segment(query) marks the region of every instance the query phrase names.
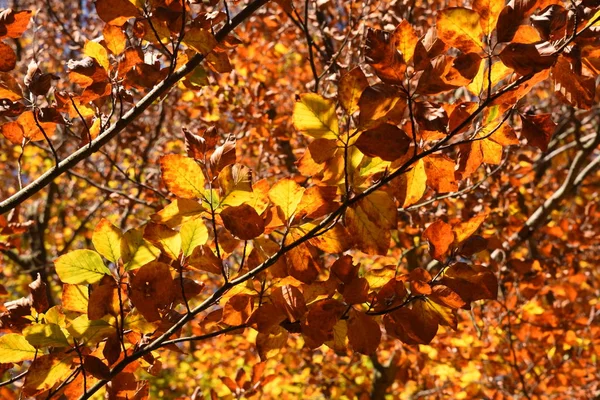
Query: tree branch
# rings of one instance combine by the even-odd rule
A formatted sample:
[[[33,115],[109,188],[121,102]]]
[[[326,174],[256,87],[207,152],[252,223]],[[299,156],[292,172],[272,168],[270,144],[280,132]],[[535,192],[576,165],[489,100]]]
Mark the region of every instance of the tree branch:
[[[159,98],[166,93],[180,80],[195,69],[206,57],[201,54],[196,54],[182,67],[157,85],[131,109],[110,127],[102,133],[88,146],[84,146],[63,160],[55,167],[49,170],[13,195],[0,203],[0,214],[6,213],[37,193],[56,178],[82,161],[98,150],[116,136],[147,109]],[[221,42],[239,25],[269,0],[255,0],[249,4],[238,14],[232,19],[231,24],[226,25],[216,33],[215,38],[217,42]]]

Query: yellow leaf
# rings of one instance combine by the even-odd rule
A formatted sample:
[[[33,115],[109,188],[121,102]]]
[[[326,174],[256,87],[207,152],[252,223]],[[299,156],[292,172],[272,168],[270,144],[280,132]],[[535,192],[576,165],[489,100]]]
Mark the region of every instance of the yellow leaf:
[[[13,333],[9,333],[0,337],[0,363],[15,363],[28,360],[32,360],[36,354],[36,349],[21,335]]]
[[[121,242],[121,251],[125,270],[129,271],[132,270],[137,269],[150,262],[155,260],[160,254],[160,250],[144,239],[141,231],[133,228],[125,233]]]
[[[110,65],[106,48],[100,44],[96,42],[88,41],[84,46],[83,50],[86,55],[95,59],[101,67],[102,66],[108,72]]]
[[[145,226],[144,233],[144,238],[157,247],[164,253],[174,260],[178,258],[182,248],[182,239],[180,233],[169,228],[163,225],[153,223],[149,223]]]
[[[204,189],[205,179],[201,168],[194,159],[174,154],[170,154],[162,157],[160,161],[163,181],[169,190],[178,197],[189,199],[198,199],[204,197]]]
[[[155,222],[164,224],[171,228],[178,226],[189,220],[199,216],[205,209],[198,201],[187,199],[176,199],[157,213],[151,216],[151,219]]]
[[[421,158],[410,171],[409,171],[400,178],[404,196],[404,200],[402,207],[406,208],[414,204],[421,199],[426,189],[427,176],[424,163]]]
[[[444,9],[438,15],[436,24],[438,37],[445,43],[450,46],[458,49],[465,53],[477,53],[483,51],[483,44],[481,40],[483,33],[480,23],[480,17],[478,13],[472,10],[460,7]]]
[[[326,99],[317,94],[310,93],[301,95],[299,100],[295,104],[293,115],[293,122],[295,127],[300,131],[314,138],[336,139],[339,134],[338,122],[335,110],[335,105],[333,101]]]
[[[376,191],[360,201],[355,205],[347,209],[346,214],[346,224],[348,231],[352,238],[356,241],[358,249],[368,254],[375,255],[384,255],[388,252],[391,236],[390,230],[396,228],[397,222],[397,211],[394,202],[386,192],[380,191]]]
[[[294,180],[287,178],[281,180],[270,188],[268,195],[272,203],[280,208],[283,213],[285,220],[289,220],[296,210],[301,201],[305,189],[299,185]]]
[[[72,311],[82,313],[87,313],[89,296],[87,287],[84,285],[74,285],[66,284],[63,285],[62,298],[62,306],[64,310]]]
[[[199,53],[207,55],[214,49],[217,44],[217,42],[212,33],[205,29],[197,27],[194,27],[187,31],[183,43],[190,47]]]
[[[92,242],[97,252],[110,261],[116,264],[121,257],[121,241],[122,235],[121,230],[105,219],[102,219],[95,228],[92,238]]]
[[[84,314],[73,320],[67,329],[73,338],[79,340],[81,345],[93,345],[104,339],[115,332],[115,327],[106,320],[114,317],[104,317],[103,319],[95,320],[89,320],[88,316]]]
[[[56,272],[63,283],[76,284],[93,284],[98,282],[106,275],[110,275],[110,270],[104,264],[100,256],[97,252],[90,250],[75,250],[62,256],[55,260]]]
[[[104,40],[108,49],[115,55],[119,55],[125,51],[127,39],[121,28],[116,26],[106,24],[103,31]]]
[[[59,381],[67,379],[71,370],[71,366],[73,359],[73,354],[63,354],[58,355],[50,354],[41,356],[36,359],[29,368],[24,384],[23,388],[25,396],[32,396],[40,392],[48,389],[55,385]]]
[[[403,20],[396,28],[394,32],[395,41],[396,45],[396,49],[402,53],[405,62],[409,62],[412,58],[414,54],[414,51],[418,41],[418,38],[414,29],[410,23],[406,20]]]

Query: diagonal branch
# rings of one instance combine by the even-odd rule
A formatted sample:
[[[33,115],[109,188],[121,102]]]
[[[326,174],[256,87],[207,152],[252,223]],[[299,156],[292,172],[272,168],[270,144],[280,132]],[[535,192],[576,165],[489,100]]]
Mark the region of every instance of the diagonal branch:
[[[183,66],[158,84],[131,109],[87,146],[81,148],[63,160],[53,168],[43,174],[28,185],[0,203],[0,214],[6,213],[37,193],[55,179],[97,151],[127,127],[133,121],[151,106],[153,102],[165,94],[180,80],[195,69],[206,57],[201,54],[196,54]],[[226,25],[215,34],[216,41],[220,43],[238,26],[269,0],[255,0],[250,3]]]

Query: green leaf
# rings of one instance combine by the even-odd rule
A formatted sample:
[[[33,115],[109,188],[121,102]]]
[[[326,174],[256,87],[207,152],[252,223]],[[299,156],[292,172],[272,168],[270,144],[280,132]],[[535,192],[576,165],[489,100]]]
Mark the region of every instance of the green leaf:
[[[104,317],[104,319],[94,320],[90,320],[86,315],[82,315],[71,322],[71,325],[67,328],[69,332],[74,338],[82,341],[82,344],[88,345],[92,345],[99,342],[115,332],[115,327],[109,323],[106,319],[115,317]]]
[[[67,347],[69,344],[66,336],[60,326],[53,324],[38,324],[27,326],[23,331],[23,335],[30,344],[36,347]]]
[[[204,222],[200,217],[186,222],[181,226],[180,233],[182,245],[181,245],[184,256],[187,257],[191,255],[193,251],[198,245],[202,245],[206,243],[208,239],[208,230]]]
[[[160,254],[160,250],[156,247],[144,239],[141,231],[133,228],[125,233],[121,242],[121,250],[124,263],[124,267],[126,271],[137,269],[150,262],[155,260]]]
[[[100,256],[97,252],[90,250],[75,250],[64,255],[55,260],[56,272],[63,283],[76,284],[93,284],[99,282],[104,275],[110,275],[110,270],[104,264]]]
[[[0,363],[15,363],[28,360],[32,360],[36,354],[36,350],[22,335],[11,333],[0,337]]]

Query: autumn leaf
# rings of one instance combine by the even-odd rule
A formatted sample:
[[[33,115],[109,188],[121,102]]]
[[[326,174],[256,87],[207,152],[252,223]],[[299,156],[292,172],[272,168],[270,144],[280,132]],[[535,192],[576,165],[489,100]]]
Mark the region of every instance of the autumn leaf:
[[[358,249],[368,254],[386,254],[389,248],[391,235],[390,230],[396,228],[397,220],[397,212],[394,203],[387,193],[382,191],[377,191],[362,199],[355,205],[347,209],[346,214],[346,222],[347,228],[350,234],[355,237]]]
[[[481,40],[483,33],[480,23],[480,17],[478,13],[470,9],[459,7],[443,9],[438,15],[436,22],[437,32],[440,39],[450,46],[458,49],[465,53],[469,53],[473,52],[477,53],[483,51],[483,44]]]
[[[92,242],[97,252],[110,261],[116,264],[121,257],[121,242],[122,234],[120,230],[106,219],[102,219],[96,227],[92,236]]]
[[[308,135],[317,139],[335,139],[339,134],[338,122],[335,110],[335,104],[330,100],[324,98],[316,94],[305,94],[300,96],[299,100],[295,104],[293,115],[293,122],[296,129]]]
[[[366,77],[362,70],[358,67],[356,67],[342,77],[339,84],[338,95],[340,102],[347,112],[351,114],[358,110],[358,106],[359,100],[363,92],[369,85]]]
[[[162,157],[160,161],[163,181],[169,190],[171,192],[177,196],[186,199],[202,199],[205,195],[204,187],[205,181],[203,173],[199,165],[193,159],[174,154],[170,154]]]
[[[403,156],[406,152],[411,144],[411,140],[404,131],[393,125],[387,124],[382,124],[375,128],[366,131],[361,134],[355,144],[361,152],[370,157],[379,157],[386,161],[393,161]]]
[[[293,215],[302,200],[305,189],[303,188],[294,181],[290,179],[283,179],[272,186],[268,194],[271,201],[274,205],[278,206],[282,213],[285,220],[289,220]]]
[[[229,207],[223,210],[220,215],[226,228],[235,236],[236,236],[243,240],[250,240],[262,234],[265,229],[265,224],[263,219],[258,214],[254,208],[246,204],[235,207]]]
[[[90,250],[74,250],[62,256],[55,260],[56,272],[63,283],[76,284],[91,284],[99,282],[105,275],[110,275],[110,270],[104,264],[99,254]]]
[[[423,233],[423,238],[429,242],[432,252],[432,257],[438,260],[441,260],[455,240],[455,236],[451,226],[443,221],[439,220],[428,226]]]
[[[381,339],[381,331],[378,323],[370,316],[358,311],[351,309],[349,314],[348,327],[348,338],[350,344],[354,350],[360,353],[369,355],[375,353]]]
[[[528,115],[520,114],[522,125],[521,135],[527,139],[529,144],[539,148],[544,151],[545,151],[556,128],[556,124],[552,120],[552,115],[548,114],[532,115]]]
[[[0,337],[0,362],[5,363],[15,363],[34,359],[37,353],[36,349],[21,335],[14,333],[9,333]]]

